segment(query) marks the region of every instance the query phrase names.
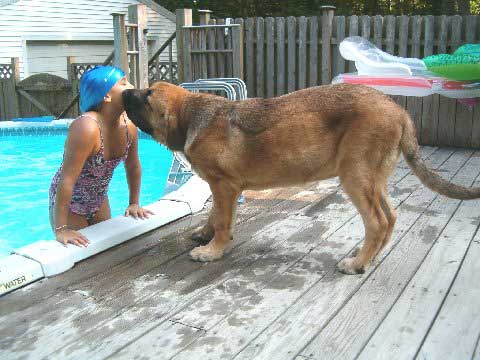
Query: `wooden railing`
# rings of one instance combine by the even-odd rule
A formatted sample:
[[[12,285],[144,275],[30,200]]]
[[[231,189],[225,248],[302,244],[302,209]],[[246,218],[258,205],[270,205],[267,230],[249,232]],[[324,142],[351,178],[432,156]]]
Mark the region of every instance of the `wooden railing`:
[[[78,103],[79,98],[78,85],[80,79],[84,72],[92,68],[96,65],[108,65],[112,64],[114,56],[114,52],[113,50],[103,63],[75,63],[74,57],[67,57],[67,65],[68,79],[72,86],[72,94],[73,98],[57,117],[58,118],[63,118],[71,108],[75,105],[77,105],[73,113],[75,115],[79,114]]]
[[[173,55],[173,45],[176,38],[176,32],[174,32],[156,52],[152,56],[148,62],[148,78],[150,84],[157,81],[165,81],[177,84],[178,82],[178,71],[177,62]],[[162,56],[164,53],[166,49],[169,58],[161,60],[166,56]]]

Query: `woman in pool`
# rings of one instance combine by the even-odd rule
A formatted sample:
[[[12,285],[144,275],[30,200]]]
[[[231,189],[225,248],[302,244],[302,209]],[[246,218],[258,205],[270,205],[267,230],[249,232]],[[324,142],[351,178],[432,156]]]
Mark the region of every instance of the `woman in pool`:
[[[64,244],[70,243],[80,246],[87,246],[90,241],[77,230],[111,218],[110,206],[107,194],[108,187],[114,170],[119,163],[124,161],[129,189],[129,205],[124,214],[136,218],[147,218],[150,211],[139,206],[139,195],[141,179],[141,168],[138,156],[138,136],[137,129],[125,114],[121,95],[123,90],[133,88],[126,78],[123,70],[110,66],[97,66],[83,75],[80,82],[80,109],[83,114],[73,121],[69,128],[64,150],[63,162],[52,180],[49,193],[50,199],[49,213],[51,226],[56,236],[56,240]]]

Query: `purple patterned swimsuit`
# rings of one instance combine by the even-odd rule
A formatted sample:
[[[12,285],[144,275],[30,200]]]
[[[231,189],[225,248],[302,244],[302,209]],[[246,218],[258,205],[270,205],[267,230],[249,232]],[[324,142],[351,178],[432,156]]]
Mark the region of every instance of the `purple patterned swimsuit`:
[[[87,159],[75,184],[70,205],[70,211],[83,216],[89,221],[93,219],[106,197],[110,181],[114,170],[119,163],[126,160],[131,142],[129,135],[125,114],[124,117],[127,139],[127,143],[124,155],[119,158],[109,160],[105,160],[104,155],[104,147],[103,138],[100,127],[96,119],[87,115],[81,115],[95,120],[99,127],[101,144],[98,153],[92,155]],[[52,215],[55,206],[55,202],[57,187],[60,180],[63,167],[63,162],[54,176],[49,190],[50,212]]]

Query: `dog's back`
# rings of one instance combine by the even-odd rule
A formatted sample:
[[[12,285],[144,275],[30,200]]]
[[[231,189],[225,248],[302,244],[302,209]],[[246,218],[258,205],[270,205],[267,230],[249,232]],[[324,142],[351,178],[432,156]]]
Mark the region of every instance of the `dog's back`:
[[[252,99],[234,102],[217,98],[215,114],[211,116],[212,126],[218,132],[208,140],[203,138],[204,143],[215,144],[217,150],[215,155],[210,152],[210,164],[213,157],[218,159],[218,165],[234,177],[242,173],[243,187],[252,188],[283,186],[328,178],[338,175],[338,166],[353,154],[360,156],[380,157],[387,153],[396,154],[401,135],[402,127],[396,118],[401,118],[400,108],[389,98],[377,91],[366,87],[346,85],[337,85],[310,88],[272,99]],[[222,127],[222,135],[217,134]],[[218,151],[220,145],[223,151]]]

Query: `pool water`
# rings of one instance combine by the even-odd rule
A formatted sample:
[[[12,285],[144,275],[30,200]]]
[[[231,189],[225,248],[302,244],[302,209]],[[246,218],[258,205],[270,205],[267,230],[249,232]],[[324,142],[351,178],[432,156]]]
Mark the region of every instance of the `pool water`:
[[[0,257],[9,254],[10,250],[44,239],[54,239],[49,223],[48,204],[48,192],[51,180],[61,163],[63,154],[63,148],[66,137],[66,131],[65,134],[24,136],[0,136]],[[143,135],[139,140],[139,155],[142,168],[142,177],[140,201],[144,206],[159,199],[163,194],[173,157],[169,150]],[[124,167],[121,163],[115,170],[108,192],[113,217],[123,214],[128,205],[129,195]]]

